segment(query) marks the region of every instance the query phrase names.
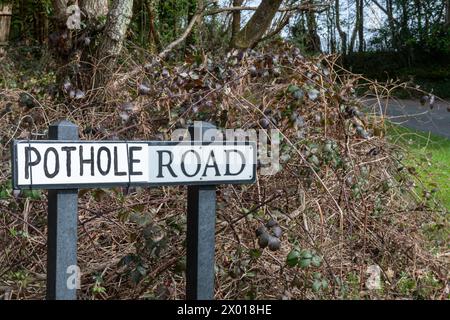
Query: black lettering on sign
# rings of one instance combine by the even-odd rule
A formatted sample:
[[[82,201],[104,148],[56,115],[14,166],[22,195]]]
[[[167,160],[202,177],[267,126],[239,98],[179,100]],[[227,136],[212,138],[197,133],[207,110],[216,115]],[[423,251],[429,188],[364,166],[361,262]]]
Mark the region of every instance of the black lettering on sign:
[[[158,173],[157,177],[160,178],[164,178],[163,174],[162,173],[162,168],[166,166],[170,173],[173,177],[177,177],[177,175],[176,175],[171,167],[171,165],[173,161],[173,154],[168,150],[158,150],[157,152],[159,156],[158,165]],[[163,153],[165,153],[169,155],[169,161],[167,164],[163,164]]]
[[[83,156],[83,148],[81,145],[79,149],[80,165],[80,176],[83,176],[84,170],[84,164],[90,164],[91,166],[91,176],[94,176],[94,147],[92,147],[90,148],[90,152],[91,158],[89,159],[84,159]]]
[[[236,149],[232,149],[234,150],[225,150],[226,156],[226,170],[225,175],[228,176],[235,176],[240,174],[244,169],[246,164],[245,163],[245,159],[244,154],[240,151]],[[230,154],[231,152],[235,152],[238,153],[241,158],[242,162],[242,165],[240,169],[237,173],[231,173],[230,168]]]
[[[198,174],[201,168],[201,160],[199,154],[194,150],[188,150],[182,155],[181,164],[181,169],[184,175],[188,177],[192,177]],[[190,152],[191,152],[196,156],[197,160],[197,168],[194,174],[189,174],[186,172],[185,163],[185,159],[186,155]]]
[[[100,147],[97,154],[97,163],[98,171],[104,176],[108,174],[110,170],[111,166],[111,155],[110,150],[106,147]],[[101,154],[102,152],[106,152],[107,160],[107,166],[106,170],[103,170],[102,166],[101,168]]]
[[[71,151],[77,150],[76,149],[76,147],[62,147],[61,149],[62,151],[66,151],[66,171],[67,177],[70,177],[71,175]]]
[[[208,158],[204,171],[202,176],[207,176],[207,170],[210,168],[214,168],[215,170],[215,176],[220,176],[220,172],[216,162],[214,153],[212,150]],[[209,164],[211,159],[213,160],[213,164],[211,165]]]
[[[116,147],[114,147],[114,175],[117,176],[122,176],[127,174],[126,172],[120,171],[119,172],[118,165],[118,148]]]
[[[44,172],[46,177],[49,178],[54,178],[59,172],[59,157],[58,153],[55,148],[51,147],[47,149],[44,154]],[[48,169],[48,156],[51,151],[54,155],[55,159],[55,167],[53,173],[50,173]]]
[[[25,147],[25,179],[29,179],[30,173],[30,168],[33,166],[37,165],[41,160],[41,156],[37,149],[33,147]],[[32,162],[31,161],[31,151],[33,151],[36,155],[36,160]]]
[[[139,171],[134,171],[133,166],[134,163],[140,163],[141,161],[137,159],[134,159],[133,152],[136,151],[142,150],[142,147],[130,147],[129,150],[130,161],[129,162],[129,169],[130,175],[143,175],[143,173]]]

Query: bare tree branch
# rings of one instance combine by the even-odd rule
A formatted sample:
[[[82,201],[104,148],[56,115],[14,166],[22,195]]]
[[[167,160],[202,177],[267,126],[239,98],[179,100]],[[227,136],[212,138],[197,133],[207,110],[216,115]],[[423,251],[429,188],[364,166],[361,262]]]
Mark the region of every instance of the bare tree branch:
[[[390,14],[387,9],[380,4],[377,0],[371,0],[382,12],[392,19],[393,19],[393,22],[397,25],[398,25],[398,21],[397,20],[392,18]]]
[[[321,12],[327,9],[330,5],[332,1],[327,1],[323,4],[319,4],[303,3],[298,5],[287,7],[277,9],[278,12],[299,11],[310,11]],[[218,14],[223,12],[244,11],[256,11],[258,8],[258,6],[232,6],[234,7],[229,7],[217,8],[206,11],[204,15],[213,15]]]
[[[274,30],[270,32],[265,36],[261,38],[260,42],[264,41],[276,35],[281,32],[284,27],[289,23],[291,16],[292,18],[292,13],[290,12],[288,13],[285,14],[285,15],[278,24],[278,25]]]
[[[204,8],[204,4],[202,0],[198,0],[198,6],[196,14],[193,16],[187,27],[181,36],[168,45],[158,56],[159,58],[164,59],[167,55],[169,53],[176,47],[185,40],[192,30],[194,26],[200,19],[203,15]]]

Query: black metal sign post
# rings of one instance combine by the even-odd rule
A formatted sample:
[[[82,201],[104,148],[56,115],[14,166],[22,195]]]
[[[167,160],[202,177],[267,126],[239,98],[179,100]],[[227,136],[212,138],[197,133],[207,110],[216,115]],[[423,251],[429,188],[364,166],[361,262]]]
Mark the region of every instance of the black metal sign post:
[[[191,300],[209,300],[213,299],[214,293],[215,232],[216,210],[216,188],[214,185],[204,186],[188,186],[187,203],[187,247],[186,270],[186,299]],[[189,128],[191,139],[194,140],[195,135],[201,135],[203,141],[207,130],[217,128],[207,123],[201,123],[201,126]]]
[[[14,189],[48,189],[47,299],[58,300],[75,300],[79,277],[77,263],[77,211],[78,189],[119,186],[143,186],[188,185],[187,200],[187,239],[186,300],[208,300],[214,298],[214,268],[216,205],[216,184],[229,184],[254,183],[256,176],[256,144],[252,142],[235,142],[227,144],[214,141],[216,127],[203,121],[189,128],[192,141],[177,142],[173,141],[160,142],[152,141],[78,141],[78,127],[71,122],[61,121],[49,127],[49,141],[14,141],[12,151],[13,183]]]
[[[47,299],[52,300],[76,300],[76,283],[70,283],[69,278],[71,275],[69,266],[77,266],[77,249],[78,189],[68,189],[64,190],[48,190],[48,229],[47,252]],[[78,127],[73,123],[66,121],[62,121],[49,126],[49,139],[56,140],[78,140]]]

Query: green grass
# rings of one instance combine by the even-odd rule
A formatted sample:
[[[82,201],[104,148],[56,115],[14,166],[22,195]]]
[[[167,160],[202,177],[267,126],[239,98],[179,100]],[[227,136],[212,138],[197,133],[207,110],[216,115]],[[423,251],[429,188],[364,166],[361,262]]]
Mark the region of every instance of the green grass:
[[[390,124],[388,130],[388,139],[406,150],[406,156],[405,163],[413,168],[424,185],[417,184],[419,193],[435,199],[450,211],[450,140],[446,138],[430,134],[417,131],[400,126]]]

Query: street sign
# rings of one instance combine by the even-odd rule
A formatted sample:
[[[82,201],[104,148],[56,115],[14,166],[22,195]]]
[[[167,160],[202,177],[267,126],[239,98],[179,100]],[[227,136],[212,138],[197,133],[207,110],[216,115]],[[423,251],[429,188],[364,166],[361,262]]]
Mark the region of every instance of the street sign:
[[[187,141],[181,142],[169,141],[165,142],[145,141],[78,141],[78,127],[72,123],[64,120],[49,126],[49,141],[37,141],[15,140],[12,146],[12,179],[14,189],[48,189],[47,290],[47,299],[66,300],[76,300],[77,285],[70,285],[73,270],[77,270],[77,254],[78,188],[89,188],[123,186],[138,186],[187,185],[186,286],[186,299],[212,299],[214,295],[214,267],[216,208],[216,184],[229,184],[254,183],[256,179],[256,163],[257,151],[255,142],[213,142]],[[195,137],[196,132],[200,133],[200,139],[210,141],[211,137],[207,131],[216,129],[212,124],[201,122],[189,127],[189,134]]]
[[[68,189],[135,185],[148,186],[177,185],[183,184],[196,185],[204,184],[251,183],[255,181],[256,163],[256,147],[254,142],[216,143],[186,142],[154,142],[92,141],[25,141],[14,141],[13,148],[13,176],[14,188]]]

